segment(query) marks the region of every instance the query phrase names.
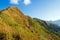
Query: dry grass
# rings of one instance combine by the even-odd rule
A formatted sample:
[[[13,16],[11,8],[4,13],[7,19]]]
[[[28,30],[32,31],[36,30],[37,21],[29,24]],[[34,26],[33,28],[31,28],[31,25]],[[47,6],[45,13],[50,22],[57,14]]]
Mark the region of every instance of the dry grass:
[[[24,15],[20,10],[19,12],[19,9],[15,7],[11,7],[9,8],[8,8],[4,10],[0,13],[0,40],[60,40],[60,38],[51,32],[42,25],[40,24],[35,20],[29,17]],[[49,32],[50,32],[50,33],[49,34]],[[52,34],[51,35],[51,33],[52,33]]]

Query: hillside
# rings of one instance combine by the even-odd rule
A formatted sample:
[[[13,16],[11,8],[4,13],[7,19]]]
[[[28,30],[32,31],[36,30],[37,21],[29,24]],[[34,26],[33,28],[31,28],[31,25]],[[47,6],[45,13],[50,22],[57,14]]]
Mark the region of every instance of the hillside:
[[[32,18],[23,14],[17,7],[11,6],[11,7],[9,7],[1,11],[0,11],[0,40],[60,40],[60,36],[59,35],[60,35],[60,32],[59,32],[60,31],[60,28],[57,27],[57,25],[54,25],[54,24],[49,23],[45,21],[36,18]],[[58,30],[59,29],[59,30]]]

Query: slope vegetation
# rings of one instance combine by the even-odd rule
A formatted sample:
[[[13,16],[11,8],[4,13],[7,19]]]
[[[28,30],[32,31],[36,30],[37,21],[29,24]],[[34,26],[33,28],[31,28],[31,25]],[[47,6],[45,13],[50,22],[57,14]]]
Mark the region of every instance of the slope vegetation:
[[[58,36],[59,34],[58,32],[56,32],[56,29],[59,29],[54,26],[53,26],[54,24],[51,24],[42,20],[39,20],[35,18],[31,18],[32,17],[26,16],[17,7],[12,6],[5,9],[4,10],[0,11],[0,40],[60,40],[60,36]],[[54,28],[53,27],[54,27]],[[54,29],[55,28],[55,29]],[[58,30],[57,31],[58,31]]]

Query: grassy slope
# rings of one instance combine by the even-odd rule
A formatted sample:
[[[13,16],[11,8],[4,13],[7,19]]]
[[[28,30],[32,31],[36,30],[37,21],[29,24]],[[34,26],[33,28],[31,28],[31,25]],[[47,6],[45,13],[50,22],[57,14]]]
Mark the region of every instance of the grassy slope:
[[[60,40],[60,38],[49,30],[49,29],[46,28],[38,22],[36,21],[38,20],[36,20],[24,15],[24,14],[15,7],[11,7],[9,8],[8,8],[4,10],[3,9],[1,13],[0,11],[0,40]],[[1,35],[2,35],[2,36],[1,37]]]

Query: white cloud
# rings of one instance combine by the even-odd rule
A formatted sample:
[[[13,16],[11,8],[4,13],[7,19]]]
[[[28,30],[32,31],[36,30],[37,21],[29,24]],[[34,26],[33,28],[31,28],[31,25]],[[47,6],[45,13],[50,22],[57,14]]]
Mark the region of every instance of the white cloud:
[[[24,4],[27,5],[31,3],[31,0],[24,0]]]
[[[13,4],[19,4],[19,0],[10,0],[10,3]]]
[[[19,4],[19,1],[23,1],[21,0],[10,0],[10,3],[13,4]],[[25,0],[22,2],[26,5],[31,4],[31,0]]]

